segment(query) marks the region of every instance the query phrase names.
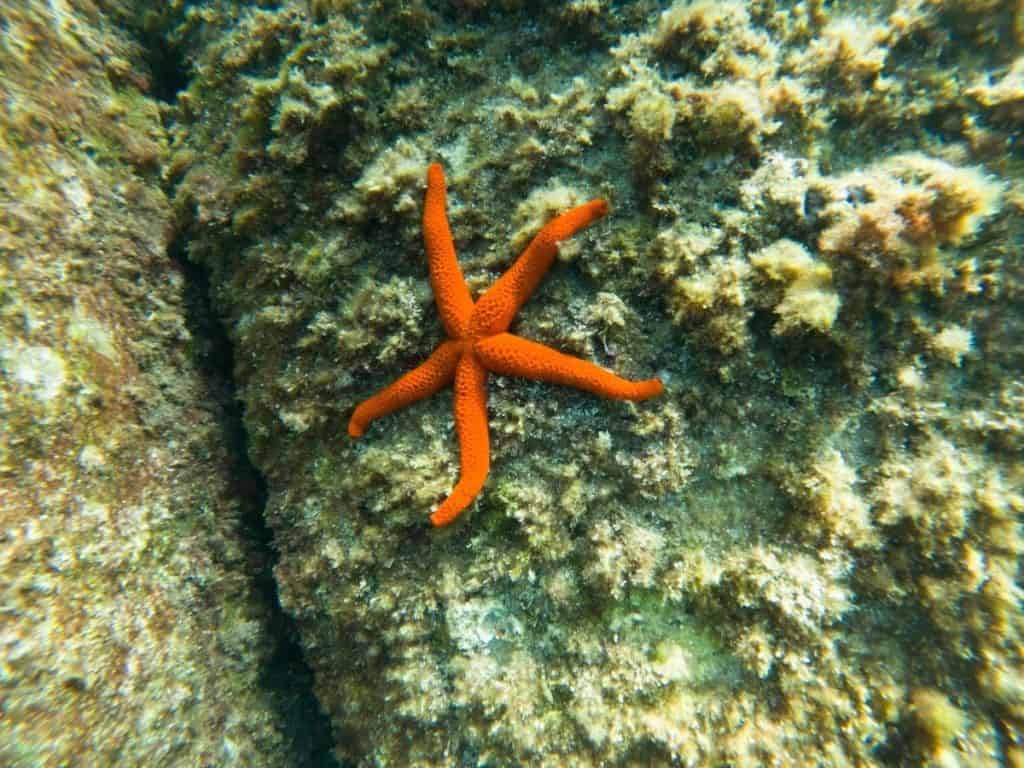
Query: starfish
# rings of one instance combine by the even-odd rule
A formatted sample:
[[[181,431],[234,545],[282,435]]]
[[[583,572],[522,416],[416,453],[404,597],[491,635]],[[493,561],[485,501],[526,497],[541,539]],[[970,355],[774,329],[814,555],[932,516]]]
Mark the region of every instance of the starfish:
[[[664,387],[658,378],[634,382],[619,377],[601,367],[507,332],[518,310],[527,301],[555,259],[558,244],[609,212],[607,202],[601,199],[592,200],[552,219],[541,229],[515,262],[477,301],[473,301],[459,265],[446,212],[446,183],[442,167],[435,162],[428,169],[422,224],[431,282],[442,323],[448,336],[424,362],[357,406],[347,427],[351,438],[361,438],[370,422],[427,397],[454,383],[454,415],[460,450],[460,477],[451,493],[429,517],[436,527],[450,525],[474,500],[484,485],[490,466],[490,453],[486,382],[488,372],[571,386],[614,400],[642,400],[661,395]]]

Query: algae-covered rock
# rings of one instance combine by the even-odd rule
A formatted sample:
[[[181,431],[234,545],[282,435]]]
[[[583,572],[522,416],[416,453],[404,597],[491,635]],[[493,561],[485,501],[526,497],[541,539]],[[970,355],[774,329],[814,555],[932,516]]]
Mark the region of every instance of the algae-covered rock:
[[[741,2],[294,2],[217,17],[208,36],[179,33],[198,74],[173,113],[175,204],[190,256],[211,269],[215,299],[234,344],[253,460],[268,479],[282,603],[294,619],[341,757],[372,766],[515,765],[861,766],[1012,763],[1022,741],[1020,568],[1024,427],[1020,166],[1013,153],[993,150],[1011,131],[1017,52],[998,24],[1021,14],[1015,2],[860,4]],[[380,420],[356,443],[344,431],[354,405],[421,361],[442,336],[424,262],[419,220],[426,163],[444,163],[455,244],[472,293],[480,295],[548,216],[587,197],[608,197],[612,213],[571,242],[517,322],[517,332],[635,378],[660,375],[666,395],[638,405],[599,401],[568,389],[491,377],[489,401],[492,469],[483,493],[451,530],[429,530],[425,518],[450,490],[459,468],[447,393]]]
[[[170,258],[171,208],[161,188],[160,169],[169,157],[159,106],[148,95],[143,52],[90,3],[6,3],[0,52],[4,99],[0,120],[0,656],[0,764],[7,766],[281,766],[295,763],[278,704],[260,683],[276,644],[269,634],[268,603],[255,586],[262,565],[241,520],[245,507],[221,422],[223,399],[198,373],[206,342],[191,334],[181,266]]]

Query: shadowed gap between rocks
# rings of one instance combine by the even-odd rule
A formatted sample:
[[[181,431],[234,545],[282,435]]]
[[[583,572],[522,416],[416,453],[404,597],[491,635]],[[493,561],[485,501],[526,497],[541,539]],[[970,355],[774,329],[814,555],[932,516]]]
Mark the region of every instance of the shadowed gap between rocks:
[[[284,730],[292,745],[295,768],[346,768],[333,757],[333,737],[328,717],[321,710],[314,692],[314,676],[302,654],[296,625],[280,604],[274,571],[279,555],[273,545],[273,535],[264,517],[268,494],[266,480],[249,458],[247,436],[244,425],[244,406],[239,399],[234,379],[234,349],[211,303],[209,274],[205,268],[187,257],[187,236],[179,229],[168,244],[168,253],[182,271],[187,326],[192,336],[193,363],[204,380],[218,418],[222,437],[228,456],[231,489],[240,506],[240,535],[247,546],[252,582],[268,613],[267,629],[274,653],[260,675],[260,683],[270,698]],[[168,41],[165,30],[143,26],[136,31],[152,74],[151,95],[165,103],[173,103],[179,93],[187,89],[192,76],[180,47]],[[173,187],[164,191],[173,198]]]
[[[303,657],[295,624],[281,606],[273,573],[278,557],[265,516],[268,493],[266,481],[248,457],[243,404],[238,400],[233,374],[234,351],[227,334],[212,308],[208,275],[205,268],[187,259],[185,241],[178,236],[169,245],[169,253],[182,270],[188,329],[192,335],[194,363],[205,381],[218,413],[222,435],[229,454],[229,470],[233,493],[240,504],[241,535],[248,545],[254,565],[253,582],[269,612],[268,630],[274,645],[274,654],[261,674],[261,684],[273,702],[287,735],[293,741],[297,768],[345,768],[332,755],[333,741],[329,719],[320,709],[313,690],[314,676]]]

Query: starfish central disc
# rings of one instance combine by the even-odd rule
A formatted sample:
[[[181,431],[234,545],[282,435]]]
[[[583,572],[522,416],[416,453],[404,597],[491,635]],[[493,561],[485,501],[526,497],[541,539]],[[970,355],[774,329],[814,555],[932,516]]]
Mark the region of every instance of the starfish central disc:
[[[488,372],[572,386],[609,399],[642,400],[662,394],[663,385],[658,378],[637,382],[626,380],[596,365],[506,332],[521,307],[530,297],[557,256],[557,244],[608,213],[608,204],[598,198],[568,211],[547,222],[513,264],[474,304],[458,262],[446,211],[446,185],[442,167],[437,162],[428,168],[422,227],[433,292],[448,339],[440,343],[427,360],[357,406],[349,421],[348,434],[355,439],[362,436],[371,422],[454,384],[454,415],[460,450],[460,477],[451,493],[429,517],[433,526],[449,525],[472,503],[484,485],[490,466],[490,455],[486,381]]]

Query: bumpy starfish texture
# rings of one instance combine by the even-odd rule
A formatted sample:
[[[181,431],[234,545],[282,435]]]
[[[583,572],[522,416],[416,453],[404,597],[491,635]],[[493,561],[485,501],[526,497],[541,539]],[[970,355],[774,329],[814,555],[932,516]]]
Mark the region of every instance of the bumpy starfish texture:
[[[372,421],[433,394],[454,382],[454,415],[460,450],[460,478],[451,493],[429,517],[433,526],[448,526],[471,504],[484,485],[490,466],[490,455],[486,381],[488,372],[568,385],[609,399],[644,400],[664,392],[660,379],[635,382],[623,379],[596,365],[506,332],[519,309],[529,298],[557,256],[557,244],[608,213],[608,203],[597,198],[549,220],[514,263],[474,304],[459,266],[446,213],[446,187],[443,169],[436,163],[429,166],[423,214],[423,233],[432,286],[443,325],[449,338],[441,343],[426,361],[356,407],[347,428],[351,438],[361,437]]]

